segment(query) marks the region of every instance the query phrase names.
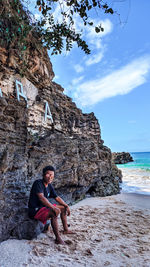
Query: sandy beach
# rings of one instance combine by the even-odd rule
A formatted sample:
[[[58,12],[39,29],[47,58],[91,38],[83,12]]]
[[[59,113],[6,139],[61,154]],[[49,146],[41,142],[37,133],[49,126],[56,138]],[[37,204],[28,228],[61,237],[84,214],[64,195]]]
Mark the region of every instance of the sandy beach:
[[[38,238],[31,241],[10,239],[1,243],[0,246],[0,267],[33,267],[37,266],[42,267],[54,267],[61,266],[65,267],[76,266],[74,267],[85,266],[89,267],[94,266],[100,267],[103,266],[112,266],[116,267],[131,266],[139,266],[146,267],[150,266],[150,197],[136,194],[119,194],[119,195],[102,198],[88,198],[76,204],[71,207],[71,215],[68,219],[71,229],[75,230],[76,234],[63,237],[67,244],[64,246],[54,244],[54,236],[51,231],[46,234],[41,234]]]

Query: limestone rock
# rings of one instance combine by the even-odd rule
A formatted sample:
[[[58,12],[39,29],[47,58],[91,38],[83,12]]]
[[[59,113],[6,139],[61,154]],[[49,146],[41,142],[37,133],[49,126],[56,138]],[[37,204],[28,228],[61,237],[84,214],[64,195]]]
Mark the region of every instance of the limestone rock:
[[[122,181],[122,174],[121,170],[117,168],[117,167],[113,162],[112,165],[112,176],[114,177],[118,177],[119,179],[120,184]]]
[[[30,63],[25,76],[22,78],[19,73],[19,63],[15,51],[7,51],[3,48],[0,49],[1,53],[0,58],[1,63],[0,70],[0,86],[3,96],[0,100],[0,173],[1,177],[0,182],[0,240],[4,240],[8,238],[12,235],[21,238],[29,238],[30,234],[26,231],[29,226],[32,233],[34,227],[36,230],[35,235],[42,228],[37,224],[36,226],[27,219],[25,209],[27,206],[30,190],[33,182],[37,179],[41,178],[43,167],[50,164],[54,166],[56,170],[56,176],[54,182],[54,186],[56,190],[64,199],[69,205],[77,200],[81,199],[87,194],[103,196],[119,193],[120,172],[113,166],[111,151],[108,147],[104,146],[98,121],[93,113],[87,114],[83,114],[81,110],[77,108],[71,98],[63,94],[63,88],[52,81],[54,74],[46,51],[43,50],[39,51],[29,47],[28,54],[28,58]],[[16,80],[22,83],[24,93],[27,97],[28,103],[28,107],[24,98],[20,97],[20,101],[17,101]],[[53,121],[49,119],[45,120],[44,116],[45,112],[45,101],[47,101],[51,110]]]

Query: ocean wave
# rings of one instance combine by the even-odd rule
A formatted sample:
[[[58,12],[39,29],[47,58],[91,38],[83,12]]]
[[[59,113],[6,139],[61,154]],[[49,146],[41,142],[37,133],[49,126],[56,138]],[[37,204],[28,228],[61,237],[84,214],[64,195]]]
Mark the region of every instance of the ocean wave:
[[[144,170],[149,172],[150,170],[150,165],[148,164],[149,165],[145,164],[147,165],[140,164],[136,164],[130,165],[127,166],[126,164],[117,164],[117,167],[120,169],[135,169],[133,170],[137,169],[138,170],[139,169]]]
[[[140,169],[150,172],[150,167],[148,168],[143,168],[143,167]]]
[[[150,194],[150,170],[148,169],[149,170],[138,168],[133,169],[125,168],[120,168],[122,172],[123,177],[122,179],[123,181],[121,186],[123,192],[133,193],[137,193]]]

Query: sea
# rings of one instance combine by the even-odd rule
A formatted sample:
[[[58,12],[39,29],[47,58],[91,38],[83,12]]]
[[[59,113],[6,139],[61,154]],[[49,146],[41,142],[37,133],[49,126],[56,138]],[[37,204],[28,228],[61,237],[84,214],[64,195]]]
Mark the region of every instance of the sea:
[[[122,188],[121,192],[126,193],[134,193],[150,195],[150,152],[133,152],[135,153],[130,153],[133,158],[134,162],[130,162],[125,164],[118,164],[117,167],[122,170],[123,178],[122,177],[123,183],[122,181],[121,188]]]

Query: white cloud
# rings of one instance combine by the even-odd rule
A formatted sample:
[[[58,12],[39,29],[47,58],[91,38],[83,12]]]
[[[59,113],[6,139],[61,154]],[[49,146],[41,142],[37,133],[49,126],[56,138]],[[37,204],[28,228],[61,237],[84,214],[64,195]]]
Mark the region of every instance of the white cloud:
[[[102,30],[100,33],[96,33],[95,31],[95,27],[93,26],[88,26],[87,28],[87,32],[86,36],[90,38],[90,39],[93,38],[101,38],[106,35],[110,33],[110,31],[111,33],[113,29],[113,25],[112,22],[108,19],[104,19],[106,20],[101,21],[103,20],[100,21],[94,20],[94,24],[96,25],[100,25],[101,23],[101,25],[104,29],[103,33]]]
[[[102,59],[104,54],[102,51],[92,56],[89,56],[88,60],[85,61],[85,63],[88,67],[89,66],[93,64],[96,64],[100,62]]]
[[[55,75],[54,80],[58,80],[60,77],[57,75]]]
[[[98,36],[94,36],[96,37],[88,38],[88,43],[91,43],[89,44],[93,47],[91,48],[99,49],[103,48],[103,46],[102,39]]]
[[[95,27],[88,26],[85,31],[86,33],[86,38],[88,43],[92,49],[95,53],[94,55],[88,56],[88,58],[85,62],[86,66],[88,66],[99,63],[102,59],[106,50],[103,41],[102,37],[112,32],[113,26],[110,20],[108,19],[107,19],[103,21],[94,21],[95,25],[99,25],[101,24],[104,28],[104,32],[96,33],[95,31]]]
[[[102,39],[104,36],[112,32],[113,28],[113,24],[112,23],[109,19],[101,20],[92,20],[94,23],[94,25],[100,25],[104,28],[104,32],[96,33],[95,30],[95,26],[92,26],[88,25],[84,27],[82,21],[80,17],[76,15],[75,17],[74,15],[74,22],[75,22],[74,26],[77,32],[81,32],[81,28],[82,30],[82,35],[83,39],[86,39],[88,44],[90,44],[92,47],[92,49],[99,49],[103,48]]]
[[[66,1],[62,1],[62,3],[60,4],[56,2],[53,6],[53,14],[54,20],[60,23],[62,23],[64,21],[68,22],[68,18],[67,17],[63,17],[61,13],[61,12],[65,12],[69,14],[69,10],[65,2]]]
[[[79,85],[77,90],[74,95],[75,98],[78,103],[82,106],[92,105],[97,103],[107,98],[114,97],[114,96],[127,94],[133,90],[135,88],[141,85],[146,82],[146,77],[148,73],[150,70],[150,55],[148,56],[141,57],[133,61],[127,65],[118,70],[114,71],[110,74],[102,78],[97,79],[85,82]]]
[[[72,85],[76,85],[77,84],[84,79],[84,76],[81,76],[72,80]]]
[[[74,64],[74,68],[77,73],[80,73],[84,71],[84,69],[80,64],[76,64],[75,66]]]
[[[36,20],[40,20],[41,16],[42,15],[37,13],[34,15],[35,19]]]
[[[95,28],[93,25],[92,27],[90,26],[87,27],[85,32],[88,43],[92,45],[92,49],[95,48],[95,49],[99,49],[103,48],[103,44],[102,41],[104,40],[102,40],[104,36],[112,32],[113,28],[113,25],[109,19],[107,19],[103,21],[94,21],[95,26],[96,25],[100,25],[101,23],[101,25],[104,29],[104,31],[99,33],[97,33],[95,32]]]

